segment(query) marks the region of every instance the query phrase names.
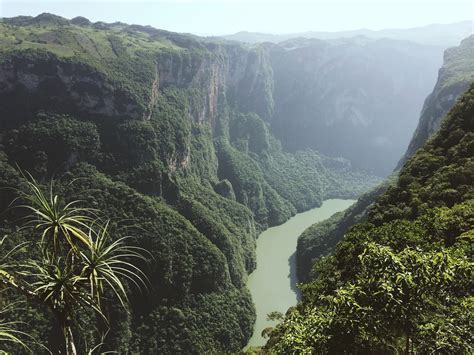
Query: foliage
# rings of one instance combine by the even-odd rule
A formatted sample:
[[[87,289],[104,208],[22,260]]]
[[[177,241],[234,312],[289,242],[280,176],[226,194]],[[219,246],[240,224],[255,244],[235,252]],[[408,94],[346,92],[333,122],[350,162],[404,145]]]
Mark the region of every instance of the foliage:
[[[102,351],[166,353],[171,352],[233,352],[241,350],[251,335],[255,312],[244,281],[256,265],[255,248],[258,232],[269,226],[282,223],[295,213],[319,205],[324,198],[347,197],[352,191],[361,192],[377,180],[353,171],[347,163],[325,157],[314,151],[293,154],[284,153],[267,122],[274,110],[271,66],[267,50],[157,30],[150,27],[95,23],[79,18],[70,21],[46,14],[31,18],[3,19],[0,23],[0,67],[5,74],[6,91],[0,98],[0,187],[28,187],[14,166],[30,171],[40,183],[54,176],[63,201],[82,199],[80,205],[104,212],[111,219],[107,229],[113,230],[113,243],[124,240],[132,247],[143,247],[154,257],[148,265],[139,260],[137,266],[149,272],[150,286],[148,294],[137,293],[131,281],[125,285],[130,304],[125,310],[112,302],[101,303],[102,311],[110,320],[110,331],[102,338],[107,326],[101,323],[98,331],[84,329],[88,323],[95,324],[97,315],[92,312],[82,317],[80,326],[72,329],[80,351],[103,342]],[[23,320],[20,329],[46,341],[49,349],[60,349],[57,325],[44,306],[28,304],[26,312],[10,312],[9,317]],[[16,196],[11,189],[2,190],[0,197],[0,228],[12,236],[12,243],[24,241],[29,236],[19,229],[20,211],[4,211]],[[98,260],[102,247],[94,254],[83,254],[81,260]],[[50,276],[59,277],[54,268],[41,266]],[[40,257],[34,254],[21,256],[24,260]],[[19,297],[9,292],[7,298],[13,302]],[[91,239],[99,238],[100,233],[92,233]]]
[[[88,208],[77,207],[80,201],[63,202],[58,195],[54,195],[52,185],[47,196],[32,177],[27,180],[28,191],[20,191],[18,200],[22,202],[18,207],[27,210],[25,219],[21,226],[31,239],[9,251],[3,248],[2,265],[0,272],[1,281],[4,286],[12,289],[25,297],[27,301],[42,304],[48,307],[56,319],[64,337],[66,354],[77,354],[72,327],[76,323],[79,316],[89,308],[106,320],[102,305],[107,289],[112,290],[124,307],[127,296],[123,280],[131,281],[138,287],[144,284],[145,274],[128,260],[140,259],[147,260],[140,254],[143,249],[126,245],[124,237],[110,243],[109,223],[101,224],[100,220],[93,219],[94,211]],[[9,260],[17,249],[27,246],[41,249],[38,258],[15,261]],[[11,340],[19,340],[10,335]]]
[[[272,352],[359,353],[471,353],[473,341],[472,297],[474,265],[472,261],[472,234],[474,230],[474,212],[472,164],[474,101],[474,85],[469,89],[446,117],[440,131],[405,164],[395,184],[387,189],[369,212],[368,223],[353,226],[337,247],[334,255],[322,258],[316,267],[319,277],[302,287],[302,302],[294,309],[289,311],[284,321],[274,329],[266,348]]]
[[[312,150],[301,151],[294,154],[290,154],[283,151],[279,142],[270,132],[263,120],[254,114],[242,114],[232,116],[229,125],[229,132],[231,147],[219,141],[217,145],[217,150],[224,164],[219,167],[219,173],[221,177],[229,180],[236,192],[238,201],[244,203],[256,213],[257,221],[262,222],[259,218],[263,213],[269,216],[268,225],[280,224],[296,212],[301,212],[320,205],[324,199],[335,197],[348,198],[357,196],[379,180],[350,169],[350,164],[344,159],[327,158]],[[257,201],[256,205],[250,206],[245,201],[249,201],[249,192]],[[268,196],[265,202],[259,199],[260,190],[269,191],[263,196]],[[291,205],[280,206],[286,199]],[[245,186],[240,186],[240,181],[248,181]],[[264,184],[256,188],[255,184]],[[242,196],[238,195],[243,189]]]
[[[317,260],[332,253],[335,249],[337,244],[341,241],[348,230],[355,224],[363,222],[367,217],[367,212],[373,204],[377,197],[383,194],[393,181],[389,180],[385,181],[373,189],[359,197],[356,203],[345,211],[336,213],[327,220],[314,224],[304,231],[298,238],[297,251],[297,273],[299,282],[308,282],[316,277],[315,270],[313,270],[313,266]]]

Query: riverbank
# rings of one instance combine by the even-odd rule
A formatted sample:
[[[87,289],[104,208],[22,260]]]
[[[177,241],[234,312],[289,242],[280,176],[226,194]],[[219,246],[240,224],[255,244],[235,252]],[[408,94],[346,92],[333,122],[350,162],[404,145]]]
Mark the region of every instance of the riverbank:
[[[257,317],[253,335],[247,346],[262,346],[267,341],[261,335],[262,329],[276,325],[275,321],[267,321],[267,314],[273,311],[286,312],[288,308],[295,305],[299,298],[299,291],[296,286],[296,253],[297,239],[305,229],[315,223],[326,219],[335,213],[344,210],[353,204],[355,200],[330,199],[324,201],[320,207],[296,215],[283,224],[270,228],[261,233],[257,241],[257,268],[249,277],[247,284],[256,308]]]

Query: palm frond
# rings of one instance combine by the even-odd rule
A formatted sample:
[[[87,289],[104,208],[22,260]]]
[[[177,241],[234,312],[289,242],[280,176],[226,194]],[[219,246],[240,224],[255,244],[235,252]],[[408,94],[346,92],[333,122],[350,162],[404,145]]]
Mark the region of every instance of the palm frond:
[[[25,348],[26,349],[30,350],[26,343],[25,338],[30,338],[30,336],[26,333],[17,329],[22,322],[16,321],[7,321],[5,318],[6,313],[11,311],[21,302],[15,302],[7,305],[0,309],[0,345],[3,342],[9,342],[17,344]],[[2,353],[2,349],[0,347],[0,354]]]
[[[80,308],[91,308],[95,311],[105,320],[107,319],[98,305],[88,291],[86,279],[80,275],[78,275],[71,269],[62,267],[56,264],[48,263],[44,264],[32,261],[24,266],[23,274],[28,277],[33,279],[29,286],[34,294],[52,309],[71,318],[75,311]]]
[[[148,261],[144,256],[147,251],[138,247],[130,246],[125,243],[130,237],[123,237],[109,243],[109,222],[106,222],[102,228],[97,232],[91,231],[91,247],[85,252],[80,252],[84,265],[82,275],[88,279],[91,293],[96,299],[99,304],[103,295],[105,286],[110,287],[121,303],[124,307],[127,300],[127,296],[125,287],[122,280],[126,279],[136,285],[139,289],[147,286],[148,279],[144,272],[129,261],[134,260]]]
[[[16,207],[27,209],[30,213],[26,217],[27,221],[23,224],[23,228],[32,228],[38,231],[41,238],[41,242],[45,247],[52,246],[54,251],[57,253],[63,243],[76,252],[81,244],[89,247],[91,243],[88,232],[89,227],[95,223],[96,209],[84,208],[78,206],[82,201],[76,200],[65,204],[60,197],[53,192],[53,181],[51,183],[48,195],[44,192],[36,181],[30,174],[26,173],[24,176],[26,180],[27,191],[19,191],[19,199],[23,203]]]

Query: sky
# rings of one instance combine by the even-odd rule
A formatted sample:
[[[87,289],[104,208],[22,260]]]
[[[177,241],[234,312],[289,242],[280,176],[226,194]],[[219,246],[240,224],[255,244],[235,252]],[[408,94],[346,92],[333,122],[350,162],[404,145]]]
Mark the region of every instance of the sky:
[[[408,28],[422,26],[434,23],[449,23],[474,19],[474,0],[272,0],[150,0],[138,1],[50,0],[0,0],[0,17],[11,17],[21,15],[35,16],[44,12],[50,12],[68,18],[83,16],[93,21],[113,22],[117,21],[151,26],[172,31],[193,33],[201,35],[221,35],[244,31],[274,33],[291,33],[309,31],[336,31],[366,28],[374,30],[389,28]]]

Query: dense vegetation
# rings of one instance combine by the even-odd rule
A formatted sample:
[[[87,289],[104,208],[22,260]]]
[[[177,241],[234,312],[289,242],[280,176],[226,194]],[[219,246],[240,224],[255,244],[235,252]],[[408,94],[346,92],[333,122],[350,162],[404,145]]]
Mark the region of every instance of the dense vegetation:
[[[81,200],[82,206],[100,210],[109,217],[117,239],[128,234],[130,245],[145,248],[153,257],[148,265],[141,265],[148,275],[150,286],[147,292],[140,293],[131,284],[126,286],[130,301],[125,310],[112,304],[107,309],[111,330],[99,323],[92,312],[84,315],[81,327],[72,329],[79,354],[104,341],[101,351],[116,350],[122,353],[194,353],[239,351],[251,336],[255,316],[253,304],[245,285],[247,276],[255,267],[255,238],[262,229],[283,222],[295,213],[317,206],[327,197],[353,197],[378,181],[362,173],[355,172],[346,160],[329,158],[311,150],[291,154],[284,152],[266,120],[274,110],[265,50],[234,44],[215,42],[146,27],[98,23],[93,24],[81,17],[70,21],[45,13],[35,18],[23,17],[1,20],[0,25],[0,201],[0,236],[7,235],[10,243],[21,243],[25,237],[19,228],[18,214],[8,208],[18,194],[7,187],[21,189],[27,185],[16,167],[29,171],[45,187],[52,178],[59,194],[66,200]],[[53,318],[41,304],[27,304],[19,310],[8,312],[8,319],[23,321],[17,327],[55,352],[63,347]],[[21,296],[8,293],[0,302],[22,301]],[[35,353],[46,352],[39,344],[29,344]],[[92,326],[84,331],[84,325],[98,322],[98,332]],[[20,353],[24,350],[8,346],[4,350]]]
[[[419,353],[468,354],[473,352],[473,306],[472,297],[473,283],[472,240],[474,227],[474,83],[444,119],[440,131],[404,165],[395,184],[389,187],[370,210],[367,222],[352,227],[333,255],[321,259],[316,266],[318,278],[302,287],[302,302],[296,307],[289,310],[283,322],[274,329],[266,348],[272,351],[284,353],[299,352],[326,353]]]
[[[302,233],[298,239],[296,264],[297,262],[297,277],[300,282],[308,282],[316,277],[316,272],[312,267],[318,259],[329,255],[334,252],[338,243],[342,240],[349,228],[358,223],[365,221],[369,209],[373,204],[377,197],[381,195],[388,187],[389,183],[388,179],[375,188],[359,197],[356,203],[344,211],[335,214],[326,220],[315,224],[311,226]]]
[[[313,226],[306,231],[299,240],[297,254],[298,277],[302,281],[308,281],[311,277],[311,270],[315,260],[332,252],[338,242],[342,239],[350,226],[365,221],[369,210],[376,200],[396,178],[398,171],[406,161],[410,157],[425,143],[427,139],[439,129],[443,118],[453,106],[458,98],[467,88],[474,77],[474,35],[464,39],[458,47],[451,48],[446,51],[443,66],[440,70],[438,80],[432,92],[426,100],[420,116],[420,120],[406,153],[402,158],[396,171],[378,187],[360,197],[357,203],[344,213],[337,214],[329,220]]]
[[[133,264],[137,261],[147,261],[144,249],[126,245],[128,237],[112,238],[115,233],[109,220],[103,218],[97,210],[80,206],[80,201],[64,201],[60,196],[55,194],[54,186],[50,186],[49,193],[45,193],[35,180],[30,176],[25,176],[25,183],[27,187],[26,191],[18,191],[18,199],[13,202],[15,207],[23,210],[22,222],[18,231],[25,240],[17,238],[10,246],[6,235],[0,242],[0,282],[4,291],[8,292],[7,297],[24,297],[28,303],[36,304],[49,311],[49,315],[53,317],[64,341],[62,347],[68,355],[78,354],[73,328],[86,327],[86,322],[91,313],[95,313],[99,323],[109,324],[108,310],[115,301],[125,306],[128,299],[127,292],[123,281],[128,280],[138,287],[146,287],[146,274]],[[20,336],[30,336],[26,333],[15,329],[10,331],[10,336],[0,336],[1,341],[11,341],[30,350]],[[5,324],[18,324],[18,319]],[[90,333],[95,331],[94,327],[89,328]]]

